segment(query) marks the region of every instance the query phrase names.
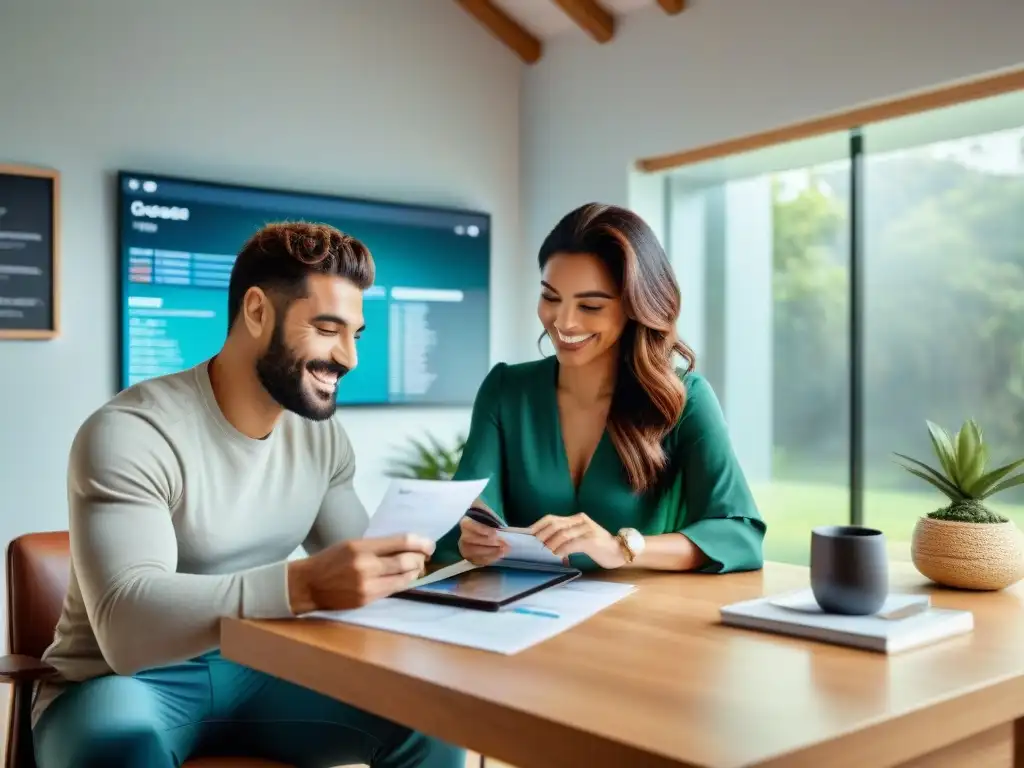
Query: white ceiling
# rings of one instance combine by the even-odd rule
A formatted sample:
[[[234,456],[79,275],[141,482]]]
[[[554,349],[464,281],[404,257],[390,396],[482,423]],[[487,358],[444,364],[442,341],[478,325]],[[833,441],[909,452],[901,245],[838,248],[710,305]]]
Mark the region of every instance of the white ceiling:
[[[572,31],[583,34],[582,30],[551,0],[492,0],[498,6],[527,30],[541,39],[548,39]],[[614,15],[620,16],[655,4],[655,0],[600,0],[601,6]]]

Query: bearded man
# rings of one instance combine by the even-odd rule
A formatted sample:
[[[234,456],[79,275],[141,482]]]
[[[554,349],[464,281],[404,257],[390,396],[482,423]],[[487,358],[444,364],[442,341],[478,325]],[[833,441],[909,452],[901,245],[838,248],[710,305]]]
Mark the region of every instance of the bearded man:
[[[228,296],[229,331],[223,348],[211,359],[179,373],[147,380],[120,393],[85,420],[72,443],[68,475],[71,580],[54,639],[44,657],[61,675],[37,689],[33,709],[33,739],[39,768],[173,768],[193,756],[227,754],[277,760],[293,765],[369,764],[381,768],[454,768],[465,764],[463,751],[317,693],[235,664],[220,656],[218,626],[222,617],[285,618],[311,611],[355,608],[404,588],[420,574],[435,544],[412,537],[363,539],[368,517],[353,487],[355,462],[352,444],[334,416],[338,383],[357,363],[356,345],[363,328],[363,292],[373,284],[375,267],[370,251],[356,239],[323,224],[283,223],[262,228],[241,248],[231,274]],[[288,557],[301,545],[308,556],[292,561]]]

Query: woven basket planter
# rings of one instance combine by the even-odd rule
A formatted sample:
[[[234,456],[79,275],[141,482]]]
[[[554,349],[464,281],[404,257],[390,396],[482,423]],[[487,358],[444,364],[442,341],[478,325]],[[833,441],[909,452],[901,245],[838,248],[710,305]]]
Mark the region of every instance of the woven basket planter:
[[[938,520],[922,517],[916,522],[911,546],[913,564],[922,575],[943,586],[973,590],[1001,590],[1024,578],[1024,535],[1014,522],[998,523],[970,523]]]

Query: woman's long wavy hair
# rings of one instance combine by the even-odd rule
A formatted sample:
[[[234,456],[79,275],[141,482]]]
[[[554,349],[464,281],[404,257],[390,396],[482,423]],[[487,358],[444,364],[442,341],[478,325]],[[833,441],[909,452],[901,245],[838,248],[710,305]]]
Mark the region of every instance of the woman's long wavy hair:
[[[638,493],[649,489],[659,483],[668,461],[661,442],[679,420],[685,406],[686,389],[676,372],[672,353],[679,354],[690,371],[695,367],[695,352],[677,337],[676,325],[681,305],[680,289],[666,254],[650,227],[636,213],[614,206],[589,202],[566,215],[544,240],[539,252],[539,265],[542,271],[549,259],[556,254],[591,254],[602,261],[616,281],[628,321],[621,338],[619,369],[608,417],[608,432],[625,468],[631,487]]]

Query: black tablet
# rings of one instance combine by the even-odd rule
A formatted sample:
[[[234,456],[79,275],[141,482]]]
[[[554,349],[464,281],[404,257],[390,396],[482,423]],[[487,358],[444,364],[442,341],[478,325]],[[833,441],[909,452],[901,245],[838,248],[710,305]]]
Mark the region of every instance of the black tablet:
[[[470,570],[427,584],[407,589],[393,596],[406,599],[453,605],[480,610],[495,611],[527,596],[547,588],[573,580],[580,575],[580,571],[570,568],[545,570],[495,565]]]

